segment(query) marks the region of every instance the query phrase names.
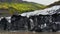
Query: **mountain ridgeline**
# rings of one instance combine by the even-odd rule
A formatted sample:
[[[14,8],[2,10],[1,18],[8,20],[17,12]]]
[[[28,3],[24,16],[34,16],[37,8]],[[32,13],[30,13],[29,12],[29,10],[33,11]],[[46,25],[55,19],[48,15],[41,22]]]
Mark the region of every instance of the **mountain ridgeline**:
[[[46,6],[44,6],[44,5],[31,2],[29,2],[21,0],[0,0],[0,15],[4,15],[4,16],[8,15],[12,15],[18,13],[16,14],[20,14],[26,12],[30,12],[36,10],[44,9]],[[6,10],[8,12],[5,12]],[[1,10],[2,8],[3,10]],[[5,11],[3,11],[4,9]]]
[[[22,0],[0,0],[0,2],[22,2]]]
[[[0,30],[5,30],[5,31],[8,30],[8,31],[10,30],[10,31],[31,31],[34,32],[35,31],[35,32],[59,32],[60,31],[60,4],[59,3],[60,1],[57,2],[50,5],[49,5],[50,8],[46,8],[47,7],[41,4],[33,3],[32,2],[21,2],[21,3],[13,3],[12,1],[11,3],[7,3],[7,2],[0,3],[1,5],[0,5],[0,16],[1,16],[1,13],[4,14],[4,17],[0,17]],[[5,14],[9,15],[8,14],[15,13],[16,14],[16,13],[20,13],[18,15],[13,15],[9,17],[5,17],[6,15]],[[42,9],[42,10],[39,10]],[[24,13],[24,12],[26,12]],[[45,9],[44,8],[45,8]],[[22,14],[21,14],[22,13]]]
[[[60,1],[56,1],[58,2],[55,2],[47,6],[47,7],[51,7],[56,5],[60,5]]]

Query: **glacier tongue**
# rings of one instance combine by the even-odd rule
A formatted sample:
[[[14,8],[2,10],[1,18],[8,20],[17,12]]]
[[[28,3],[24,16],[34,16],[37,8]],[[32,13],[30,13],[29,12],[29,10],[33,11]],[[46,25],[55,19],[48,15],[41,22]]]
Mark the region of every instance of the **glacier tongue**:
[[[41,15],[39,14],[44,15],[51,15],[57,13],[59,13],[58,9],[59,10],[60,9],[60,5],[58,5],[48,8],[41,10],[36,10],[32,12],[22,13],[21,16],[27,16],[27,17],[35,15]]]

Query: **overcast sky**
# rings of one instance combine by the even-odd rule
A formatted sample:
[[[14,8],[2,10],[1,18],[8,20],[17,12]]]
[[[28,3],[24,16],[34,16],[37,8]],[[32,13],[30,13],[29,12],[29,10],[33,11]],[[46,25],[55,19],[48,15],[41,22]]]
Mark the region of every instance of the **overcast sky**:
[[[57,0],[25,0],[23,1],[33,2],[41,4],[48,5],[56,1],[59,1]]]

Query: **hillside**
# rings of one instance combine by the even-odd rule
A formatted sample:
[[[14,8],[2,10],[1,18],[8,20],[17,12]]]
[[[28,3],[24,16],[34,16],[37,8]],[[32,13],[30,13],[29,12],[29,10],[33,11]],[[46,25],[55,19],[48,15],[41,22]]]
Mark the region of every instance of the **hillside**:
[[[44,9],[46,7],[44,5],[35,3],[30,2],[26,2],[16,3],[10,2],[12,3],[2,2],[4,3],[0,3],[0,9],[8,9],[9,10],[8,13],[9,11],[12,15],[14,12],[20,13],[32,11],[37,10]]]
[[[47,6],[48,7],[57,6],[55,5],[60,5],[60,1],[57,1]]]
[[[0,0],[0,2],[23,2],[23,0]]]

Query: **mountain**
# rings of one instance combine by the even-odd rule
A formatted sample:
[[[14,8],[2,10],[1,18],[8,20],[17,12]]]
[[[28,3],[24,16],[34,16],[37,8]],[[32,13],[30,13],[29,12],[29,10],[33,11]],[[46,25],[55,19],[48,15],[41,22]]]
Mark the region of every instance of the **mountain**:
[[[22,0],[0,0],[0,2],[22,2]]]
[[[56,5],[60,5],[60,1],[57,1],[53,3],[47,6],[47,7],[51,7]]]
[[[41,10],[37,10],[32,12],[22,13],[21,16],[28,16],[26,17],[37,15],[51,15],[56,14],[60,14],[60,5],[56,5],[58,6],[54,6]]]
[[[0,10],[3,9],[4,10],[4,9],[8,11],[7,14],[9,13],[9,14],[20,14],[25,12],[30,12],[36,10],[44,9],[46,6],[42,5],[42,4],[33,3],[33,2],[26,2],[26,1],[20,2],[20,3],[10,2],[10,3],[9,2],[0,2]],[[2,11],[1,15],[3,14],[4,11]],[[6,14],[5,12],[4,14]],[[1,11],[0,12],[1,12]]]

